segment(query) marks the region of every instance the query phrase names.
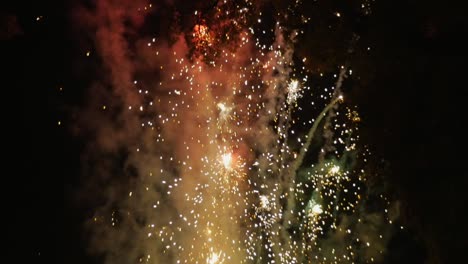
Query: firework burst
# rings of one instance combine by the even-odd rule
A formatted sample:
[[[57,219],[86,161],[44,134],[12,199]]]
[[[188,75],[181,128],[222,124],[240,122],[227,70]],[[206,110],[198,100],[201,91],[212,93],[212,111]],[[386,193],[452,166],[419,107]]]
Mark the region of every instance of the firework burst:
[[[200,20],[200,10],[192,12],[198,20],[189,33],[180,33],[172,43],[152,36],[137,42],[131,56],[125,58],[126,65],[115,65],[111,59],[107,67],[114,73],[124,70],[127,78],[119,77],[118,92],[126,105],[121,114],[126,122],[120,133],[133,136],[131,141],[122,136],[130,150],[127,163],[136,166],[138,178],[123,187],[129,195],[112,197],[118,209],[112,208],[112,227],[106,227],[106,207],[94,216],[94,230],[101,230],[97,236],[115,240],[104,247],[108,263],[123,263],[127,260],[151,263],[279,263],[352,262],[361,259],[352,231],[343,230],[345,219],[356,213],[363,192],[364,174],[352,166],[350,161],[358,156],[356,152],[358,115],[356,111],[338,106],[344,101],[340,89],[348,67],[340,67],[333,88],[320,91],[311,89],[308,72],[293,62],[295,40],[298,33],[284,28],[280,22],[272,22],[269,32],[262,31],[262,17],[255,4],[247,0],[235,5],[230,1],[217,1],[213,8]],[[326,147],[313,146],[314,140],[327,132],[332,134],[332,140]],[[341,235],[341,244],[328,253],[323,242]],[[316,108],[310,112],[301,112],[303,104],[311,104]],[[112,253],[120,250],[129,256],[124,260]],[[117,38],[117,45],[129,46],[123,39]],[[309,162],[313,154],[320,158],[318,162]],[[107,49],[103,43],[98,42],[102,49]]]

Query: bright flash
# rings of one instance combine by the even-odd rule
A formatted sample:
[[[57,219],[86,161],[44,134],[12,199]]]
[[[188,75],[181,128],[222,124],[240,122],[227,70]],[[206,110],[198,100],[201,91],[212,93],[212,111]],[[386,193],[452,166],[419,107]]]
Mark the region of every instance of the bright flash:
[[[222,112],[226,110],[226,105],[225,107],[224,103],[218,103],[217,105],[218,107]]]
[[[329,172],[331,172],[329,173],[333,175],[336,174],[340,171],[340,167],[335,165],[335,166],[332,167]]]
[[[210,255],[207,260],[207,264],[210,264],[221,263],[220,260],[221,255],[219,251],[219,253],[215,252],[211,252]]]
[[[230,153],[226,153],[222,155],[222,162],[225,168],[225,169],[229,169],[231,168],[232,158],[232,154]]]
[[[232,107],[229,107],[224,104],[224,103],[221,102],[217,104],[217,105],[220,111],[219,116],[221,120],[225,120],[229,117]]]
[[[299,81],[297,80],[291,80],[291,81],[288,86],[288,93],[287,100],[288,104],[292,104],[292,103],[296,102],[297,99],[301,97],[300,90]]]
[[[317,204],[313,206],[312,209],[312,213],[316,215],[321,214],[323,211],[321,205]]]
[[[260,198],[260,205],[262,209],[269,210],[270,208],[270,203],[267,196],[265,195],[261,195]]]

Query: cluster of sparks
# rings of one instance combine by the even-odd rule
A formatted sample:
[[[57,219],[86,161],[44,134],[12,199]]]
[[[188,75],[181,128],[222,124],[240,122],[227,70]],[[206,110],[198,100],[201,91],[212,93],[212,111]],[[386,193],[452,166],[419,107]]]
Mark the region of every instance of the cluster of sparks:
[[[127,198],[149,213],[134,212],[131,204],[125,207],[126,216],[142,214],[146,217],[141,225],[147,241],[141,249],[139,262],[159,263],[157,259],[164,259],[172,263],[275,263],[356,262],[356,248],[362,244],[370,247],[370,242],[352,238],[352,229],[341,230],[339,214],[355,214],[363,194],[364,172],[347,165],[347,161],[356,155],[358,113],[348,108],[341,109],[340,105],[344,100],[340,90],[341,80],[350,71],[345,67],[339,68],[332,87],[319,91],[311,88],[307,71],[293,64],[293,46],[297,31],[285,35],[285,29],[277,22],[269,33],[276,39],[268,46],[259,39],[262,34],[250,21],[261,24],[261,15],[252,19],[253,4],[246,0],[240,7],[225,1],[219,1],[212,19],[219,19],[219,25],[198,24],[193,27],[191,44],[181,37],[172,47],[160,51],[155,37],[146,47],[154,57],[149,59],[162,63],[158,69],[164,73],[155,88],[147,89],[136,80],[134,84],[141,97],[141,105],[127,105],[127,111],[141,118],[140,129],[150,134],[156,150],[149,151],[147,146],[137,146],[134,155],[151,155],[155,163],[130,190]],[[340,253],[322,254],[320,239],[332,233],[350,237]],[[332,135],[324,147],[313,146],[313,140],[326,131]],[[197,52],[190,58],[177,47],[193,45]],[[221,44],[219,38],[238,41],[234,49]],[[303,103],[313,105],[313,112],[301,112]],[[318,148],[316,155],[319,161],[309,162],[313,148]],[[232,35],[224,27],[236,28],[238,34]],[[112,223],[118,232],[119,224],[113,214]],[[233,14],[237,20],[222,20]]]

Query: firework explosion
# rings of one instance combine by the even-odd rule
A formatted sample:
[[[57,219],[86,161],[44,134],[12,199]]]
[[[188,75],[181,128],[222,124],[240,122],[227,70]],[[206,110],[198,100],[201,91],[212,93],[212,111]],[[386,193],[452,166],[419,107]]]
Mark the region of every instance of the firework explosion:
[[[365,173],[356,163],[365,163],[369,151],[357,151],[359,114],[347,106],[341,88],[343,81],[351,72],[347,66],[338,67],[329,89],[313,90],[304,58],[298,59],[294,53],[294,45],[300,32],[282,25],[280,17],[297,16],[304,24],[309,20],[296,13],[301,3],[292,4],[285,14],[277,14],[275,21],[264,21],[260,5],[247,0],[235,3],[216,0],[209,9],[192,11],[191,25],[173,32],[170,38],[159,36],[135,36],[145,20],[162,12],[156,4],[120,1],[99,1],[92,11],[83,9],[79,16],[87,20],[95,35],[95,49],[103,65],[104,76],[94,86],[92,103],[88,115],[95,123],[87,119],[82,123],[94,128],[95,138],[88,160],[91,164],[88,170],[100,175],[104,202],[88,224],[93,252],[104,256],[106,263],[303,263],[373,262],[382,256],[386,235],[379,230],[380,224],[389,221],[388,215],[365,212],[361,205],[365,192]],[[118,160],[123,167],[114,169]]]

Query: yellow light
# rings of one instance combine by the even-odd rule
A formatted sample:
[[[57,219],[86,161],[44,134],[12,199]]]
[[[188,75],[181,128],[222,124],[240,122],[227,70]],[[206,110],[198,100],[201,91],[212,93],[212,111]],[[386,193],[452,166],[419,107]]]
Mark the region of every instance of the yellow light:
[[[321,207],[321,205],[317,204],[313,206],[312,209],[312,213],[317,215],[322,213],[323,211]]]

